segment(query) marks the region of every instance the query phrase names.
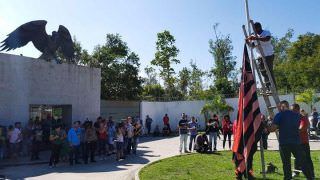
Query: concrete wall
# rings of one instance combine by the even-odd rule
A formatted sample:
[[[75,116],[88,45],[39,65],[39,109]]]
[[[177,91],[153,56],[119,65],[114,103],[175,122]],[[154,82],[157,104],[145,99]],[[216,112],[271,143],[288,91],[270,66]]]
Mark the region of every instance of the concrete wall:
[[[126,118],[128,116],[133,116],[135,117],[140,115],[140,102],[138,101],[113,101],[101,100],[101,107],[100,112],[101,110],[101,116],[105,118],[112,116],[114,120],[119,121],[122,119]]]
[[[29,118],[29,104],[36,104],[59,105],[72,105],[72,120],[85,120],[85,118],[94,119],[100,115],[100,84],[101,78],[99,69],[67,64],[57,64],[54,62],[47,62],[43,60],[36,59],[20,56],[5,54],[0,53],[0,123],[6,125],[11,124],[16,121],[27,122]]]
[[[153,120],[152,130],[158,124],[162,130],[163,124],[162,119],[165,113],[169,115],[171,127],[176,130],[181,113],[186,113],[189,117],[194,116],[197,118],[200,125],[200,129],[204,127],[204,115],[200,114],[202,108],[206,102],[204,101],[184,101],[162,102],[147,102],[143,101],[141,104],[141,110],[140,117],[145,121],[146,115],[149,115]],[[236,110],[230,113],[231,120],[235,120],[237,117],[238,102],[238,98],[229,98],[225,101]],[[258,98],[260,106],[260,109],[263,114],[267,114],[267,110],[263,96]],[[279,100],[287,100],[290,104],[294,103],[294,94],[289,94],[287,95],[281,95]],[[300,103],[301,108],[304,109],[308,112],[310,112],[310,108],[304,104]],[[316,106],[319,111],[320,103],[317,103]],[[274,101],[271,99],[272,104],[275,105]]]

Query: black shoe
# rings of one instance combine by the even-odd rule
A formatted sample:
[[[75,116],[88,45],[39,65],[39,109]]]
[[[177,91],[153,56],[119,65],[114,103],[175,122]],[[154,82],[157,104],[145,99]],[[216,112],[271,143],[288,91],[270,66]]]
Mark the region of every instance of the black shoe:
[[[76,164],[82,164],[82,163],[78,161],[76,162],[74,163]]]
[[[91,160],[91,162],[94,162],[92,163],[97,162],[95,160]]]

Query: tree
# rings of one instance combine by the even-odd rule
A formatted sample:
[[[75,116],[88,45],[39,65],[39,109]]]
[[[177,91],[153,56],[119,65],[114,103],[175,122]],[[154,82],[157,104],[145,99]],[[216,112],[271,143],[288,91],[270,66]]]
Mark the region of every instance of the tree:
[[[305,104],[310,106],[311,112],[315,103],[320,102],[320,97],[317,95],[315,90],[313,89],[308,89],[306,90],[300,94],[296,96],[296,101],[301,103],[305,103]]]
[[[237,90],[237,72],[235,68],[236,63],[235,58],[232,54],[233,47],[232,45],[232,41],[229,35],[225,36],[217,33],[217,30],[218,24],[216,24],[212,27],[214,28],[215,40],[210,39],[209,42],[209,47],[210,47],[209,51],[212,55],[214,59],[215,65],[216,66],[211,69],[211,74],[214,78],[214,86],[217,90],[219,94],[235,95]]]
[[[179,88],[182,93],[183,94],[187,96],[188,94],[188,89],[190,76],[190,72],[188,68],[184,67],[179,73]]]
[[[281,38],[278,38],[274,36],[272,38],[272,40],[271,40],[274,47],[275,63],[277,64],[285,62],[287,60],[287,56],[288,50],[291,46],[292,44],[291,40],[294,34],[294,30],[289,28],[285,35]]]
[[[281,61],[283,62],[276,63],[275,70],[275,75],[277,83],[277,89],[292,92],[300,92],[306,89],[306,88],[310,88],[318,90],[320,82],[320,76],[316,76],[320,73],[320,35],[310,33],[306,33],[306,34],[298,36],[297,40],[291,43],[291,44],[286,51],[286,60]]]
[[[164,89],[163,88],[160,84],[149,84],[151,85],[147,85],[143,86],[143,91],[142,95],[143,99],[147,100],[156,101],[161,101],[165,93]]]
[[[189,87],[189,99],[193,100],[197,100],[201,99],[204,93],[203,88],[202,78],[206,73],[199,69],[195,62],[191,61],[190,60],[191,71]]]
[[[154,68],[152,67],[147,66],[144,70],[147,76],[148,77],[144,78],[144,84],[147,85],[151,85],[158,84],[157,78],[157,74]]]
[[[141,77],[138,75],[139,71],[139,59],[138,55],[133,52],[130,52],[126,42],[124,42],[119,34],[107,34],[106,39],[106,43],[103,45],[99,45],[95,47],[92,57],[88,63],[88,64],[92,64],[96,67],[101,69],[101,97],[104,99],[113,100],[117,99],[126,100],[130,100],[137,99],[140,95],[142,91],[142,86],[141,88],[142,81]]]
[[[224,114],[234,110],[232,106],[228,105],[225,100],[221,95],[216,95],[213,100],[206,102],[206,104],[202,107],[201,112],[201,114],[204,114],[206,121],[209,117],[209,113]]]
[[[173,97],[175,79],[173,75],[176,73],[172,67],[172,64],[176,64],[181,62],[176,58],[179,52],[179,50],[175,45],[175,40],[174,36],[171,35],[169,31],[166,30],[157,34],[156,50],[155,57],[151,62],[151,64],[160,67],[160,76],[163,78],[166,89],[167,96]]]

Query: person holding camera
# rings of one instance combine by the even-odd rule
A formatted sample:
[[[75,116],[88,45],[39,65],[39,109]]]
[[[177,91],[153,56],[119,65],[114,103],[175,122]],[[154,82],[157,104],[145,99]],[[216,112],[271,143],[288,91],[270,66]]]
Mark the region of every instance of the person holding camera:
[[[207,124],[207,128],[206,133],[209,134],[209,140],[210,148],[209,146],[210,151],[216,151],[217,149],[217,138],[219,135],[220,125],[218,117],[215,113],[210,120],[209,118],[209,120]]]

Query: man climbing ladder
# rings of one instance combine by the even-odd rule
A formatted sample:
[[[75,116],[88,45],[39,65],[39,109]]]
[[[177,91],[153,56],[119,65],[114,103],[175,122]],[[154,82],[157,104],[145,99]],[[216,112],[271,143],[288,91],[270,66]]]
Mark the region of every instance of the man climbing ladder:
[[[266,87],[269,92],[271,92],[271,84],[268,76],[266,70],[265,70],[262,56],[263,56],[257,46],[258,46],[257,40],[260,41],[261,47],[263,51],[265,59],[275,86],[276,86],[276,84],[273,71],[274,53],[273,45],[271,43],[271,34],[269,31],[265,30],[262,29],[262,25],[258,22],[257,22],[253,24],[256,32],[257,32],[257,36],[253,35],[249,36],[246,40],[250,46],[255,48],[256,52],[256,56],[259,63],[259,69],[261,69],[261,73],[264,78],[264,82],[266,82]]]

